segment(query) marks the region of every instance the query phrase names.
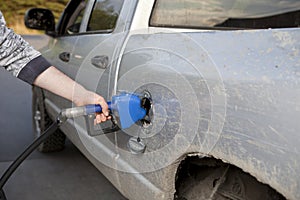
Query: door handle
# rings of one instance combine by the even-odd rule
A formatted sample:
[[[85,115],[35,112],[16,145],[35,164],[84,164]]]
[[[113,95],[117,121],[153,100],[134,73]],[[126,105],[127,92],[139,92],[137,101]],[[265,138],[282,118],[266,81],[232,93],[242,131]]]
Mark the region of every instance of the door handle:
[[[70,53],[68,52],[63,52],[59,54],[60,61],[61,60],[64,62],[69,62],[70,58]]]
[[[109,59],[108,56],[104,55],[98,55],[94,57],[91,60],[92,65],[93,65],[98,68],[102,69],[106,69],[107,68]]]

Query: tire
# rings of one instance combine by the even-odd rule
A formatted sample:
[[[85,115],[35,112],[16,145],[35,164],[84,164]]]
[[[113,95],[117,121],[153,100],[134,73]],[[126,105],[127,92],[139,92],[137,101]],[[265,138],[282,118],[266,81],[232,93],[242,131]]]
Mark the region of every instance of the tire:
[[[53,122],[49,116],[45,107],[44,101],[44,97],[42,89],[34,86],[32,90],[32,111],[33,127],[34,137],[36,138],[40,136],[52,123]],[[62,131],[58,129],[57,129],[55,133],[53,134],[44,142],[38,147],[38,151],[45,153],[54,152],[60,151],[64,149],[66,137]]]
[[[176,190],[175,199],[178,200],[208,200],[206,199],[215,200],[285,200],[283,196],[267,185],[259,182],[249,174],[234,166],[217,161],[218,162],[209,162],[205,165],[197,163],[196,165],[191,163],[185,164],[183,171],[178,175],[178,179],[176,185]]]

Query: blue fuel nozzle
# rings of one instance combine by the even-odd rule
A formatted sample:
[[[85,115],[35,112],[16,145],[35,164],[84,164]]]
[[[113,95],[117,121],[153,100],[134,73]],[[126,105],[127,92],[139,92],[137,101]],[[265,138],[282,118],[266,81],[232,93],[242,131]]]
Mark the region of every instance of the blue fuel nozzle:
[[[144,118],[146,114],[146,110],[141,106],[141,100],[139,96],[134,94],[126,93],[125,92],[118,95],[112,97],[111,107],[112,113],[118,117],[121,124],[121,128],[124,129],[128,128],[138,121]]]
[[[146,114],[146,110],[141,106],[141,100],[139,96],[135,94],[123,92],[121,94],[113,96],[111,102],[107,102],[108,104],[109,109],[113,114],[115,116],[119,118],[121,128],[124,129],[131,127],[133,124],[140,120],[144,118]],[[70,108],[62,110],[61,115],[66,118],[72,118],[80,116],[89,115],[96,113],[101,113],[103,108],[99,105],[86,105],[86,106]]]

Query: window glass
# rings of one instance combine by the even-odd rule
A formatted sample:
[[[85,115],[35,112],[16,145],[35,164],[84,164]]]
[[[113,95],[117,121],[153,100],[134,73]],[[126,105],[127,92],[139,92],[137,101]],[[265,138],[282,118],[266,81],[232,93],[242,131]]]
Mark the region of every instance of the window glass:
[[[89,20],[87,31],[101,31],[99,30],[111,31],[114,29],[123,4],[123,0],[96,0],[94,7]]]
[[[300,0],[156,0],[155,6],[152,15],[150,22],[151,26],[169,27],[214,28],[275,28],[296,27],[300,27]]]
[[[83,16],[85,11],[87,2],[89,0],[82,0],[78,5],[76,8],[73,12],[71,16],[67,25],[66,33],[69,34],[74,34],[79,33],[80,28],[82,20],[83,20]]]

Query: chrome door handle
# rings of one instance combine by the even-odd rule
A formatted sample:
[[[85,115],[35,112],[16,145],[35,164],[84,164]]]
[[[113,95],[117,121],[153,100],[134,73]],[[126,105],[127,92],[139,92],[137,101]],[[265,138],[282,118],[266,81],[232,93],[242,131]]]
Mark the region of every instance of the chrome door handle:
[[[94,57],[91,60],[92,65],[93,65],[98,68],[102,69],[106,69],[107,68],[109,59],[108,56],[104,55],[98,55]]]
[[[70,53],[68,52],[63,52],[59,54],[60,61],[61,60],[64,62],[69,62],[70,58]]]

